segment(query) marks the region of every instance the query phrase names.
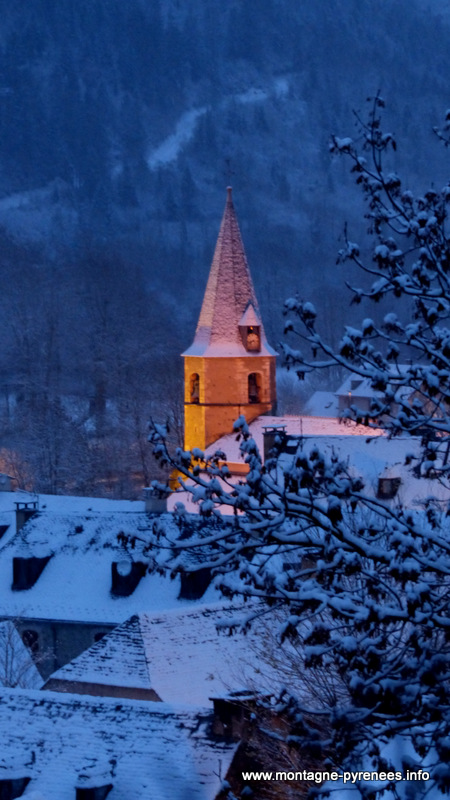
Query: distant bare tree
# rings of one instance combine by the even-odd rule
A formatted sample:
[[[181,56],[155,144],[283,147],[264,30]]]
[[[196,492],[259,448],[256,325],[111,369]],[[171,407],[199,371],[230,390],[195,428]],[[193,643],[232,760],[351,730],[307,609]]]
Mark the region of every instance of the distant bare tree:
[[[0,686],[16,688],[40,688],[43,682],[36,665],[36,660],[22,640],[12,620],[0,622]]]

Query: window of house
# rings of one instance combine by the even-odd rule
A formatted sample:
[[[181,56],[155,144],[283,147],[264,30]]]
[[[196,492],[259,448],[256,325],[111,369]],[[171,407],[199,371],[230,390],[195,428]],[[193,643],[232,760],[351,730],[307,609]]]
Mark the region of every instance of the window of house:
[[[199,403],[199,397],[200,379],[198,373],[193,373],[190,378],[190,403]]]
[[[248,403],[260,403],[261,386],[261,382],[260,375],[256,373],[251,373],[248,377]]]
[[[76,800],[105,800],[105,799],[113,787],[112,783],[104,786],[92,787],[76,787]]]
[[[401,479],[397,477],[385,477],[383,478],[379,478],[378,482],[377,497],[380,499],[393,499],[396,495],[400,487],[401,483]]]
[[[28,648],[33,654],[39,652],[39,635],[36,631],[32,630],[24,630],[22,634],[22,641]]]

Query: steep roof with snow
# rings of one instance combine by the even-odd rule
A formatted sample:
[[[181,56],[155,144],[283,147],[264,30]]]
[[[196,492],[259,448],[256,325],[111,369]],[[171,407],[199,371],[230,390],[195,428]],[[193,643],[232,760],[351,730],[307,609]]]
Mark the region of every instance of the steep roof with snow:
[[[251,353],[252,358],[263,355],[277,355],[267,343],[235,211],[230,188],[228,186],[226,203],[194,340],[190,348],[183,353],[184,356],[249,356],[242,342],[238,325],[260,325],[260,333],[261,347],[260,351]]]
[[[125,503],[121,501],[99,501],[93,498],[81,498],[40,496],[38,513],[29,519],[16,535],[14,502],[25,496],[18,493],[0,493],[0,520],[9,521],[9,527],[0,543],[0,608],[3,616],[14,617],[107,623],[121,623],[133,614],[144,610],[149,612],[182,606],[192,607],[193,601],[179,599],[180,580],[153,574],[142,578],[130,596],[117,597],[111,595],[113,562],[126,566],[136,562],[146,562],[148,556],[143,550],[159,517],[145,513],[144,503]],[[12,590],[13,558],[50,558],[34,585],[23,591]],[[120,544],[120,534],[135,542],[134,547]],[[207,591],[204,602],[218,598],[218,594],[212,589]],[[173,515],[167,515],[167,525],[175,524]]]
[[[164,702],[206,705],[211,695],[223,695],[226,691],[251,687],[265,693],[278,689],[279,677],[266,665],[262,666],[255,653],[256,640],[264,631],[257,624],[245,635],[237,630],[231,637],[223,627],[246,618],[250,608],[240,604],[221,603],[188,610],[170,611],[158,614],[138,614],[118,627],[71,662],[51,675],[51,687],[55,688],[54,681],[89,684],[95,684],[143,689],[153,689]],[[60,691],[65,689],[61,682]]]
[[[305,405],[305,414],[315,417],[338,417],[338,402],[335,392],[323,391],[320,390],[313,393]]]
[[[92,698],[46,692],[15,690],[0,690],[0,739],[2,743],[0,758],[0,780],[30,776],[27,792],[40,792],[48,800],[74,800],[76,786],[91,788],[113,784],[107,800],[150,800],[166,800],[170,798],[197,800],[213,800],[220,789],[221,779],[230,765],[236,746],[209,738],[210,717],[207,711],[183,707],[179,708],[160,703],[151,703],[103,698]]]
[[[382,392],[373,388],[372,381],[369,377],[363,377],[355,373],[350,372],[346,376],[343,382],[335,392],[338,397],[351,395],[354,400],[358,400],[358,398],[366,398],[370,399],[384,396]],[[391,365],[389,372],[394,380],[400,378],[407,372],[408,366],[400,364]],[[411,394],[412,389],[406,386],[402,386],[398,391],[398,395],[397,399],[407,397]]]
[[[52,685],[54,680],[63,681],[73,681],[85,683],[94,683],[103,685],[149,689],[153,688],[150,676],[150,663],[144,635],[146,616],[141,614],[133,616],[65,666],[54,673],[51,677]]]

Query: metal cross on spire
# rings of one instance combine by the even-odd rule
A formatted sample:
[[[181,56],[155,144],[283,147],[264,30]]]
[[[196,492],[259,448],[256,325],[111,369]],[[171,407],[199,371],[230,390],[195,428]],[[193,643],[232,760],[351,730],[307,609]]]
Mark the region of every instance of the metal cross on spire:
[[[232,169],[231,164],[231,157],[230,159],[229,157],[224,159],[226,167],[227,168],[223,171],[227,179],[227,185],[230,186],[232,182],[232,176],[236,174],[235,173]]]

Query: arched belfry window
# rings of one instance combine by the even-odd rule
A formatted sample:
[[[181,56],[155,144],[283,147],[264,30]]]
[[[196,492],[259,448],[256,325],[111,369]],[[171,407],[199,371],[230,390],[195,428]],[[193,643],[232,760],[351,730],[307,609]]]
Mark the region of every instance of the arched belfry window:
[[[200,379],[198,373],[193,373],[190,378],[190,403],[199,403],[200,385]]]
[[[257,373],[250,373],[248,377],[248,403],[259,403],[261,394],[261,376]]]

